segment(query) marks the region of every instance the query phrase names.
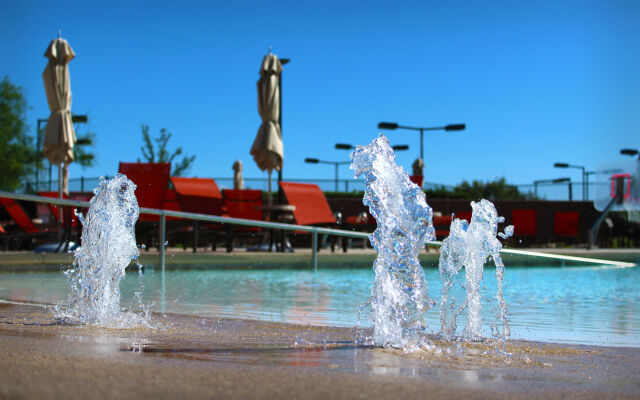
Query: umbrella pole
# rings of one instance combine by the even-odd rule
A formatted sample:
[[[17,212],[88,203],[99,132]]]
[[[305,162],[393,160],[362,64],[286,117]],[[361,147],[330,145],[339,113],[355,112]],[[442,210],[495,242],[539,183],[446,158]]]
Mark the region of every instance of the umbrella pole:
[[[268,205],[271,206],[272,204],[272,190],[271,175],[272,171],[270,168],[268,171]]]
[[[59,168],[58,181],[59,185],[58,189],[59,199],[62,199],[63,197],[63,184],[64,186],[63,179],[63,170],[64,166],[62,162],[60,165],[59,163]]]
[[[62,229],[62,225],[64,212],[64,208],[62,206],[58,206],[58,226],[57,239],[59,244],[55,251],[57,252],[61,249],[63,240]],[[59,199],[63,199],[63,163],[61,163],[57,166],[59,167],[58,182],[59,183],[58,188]]]

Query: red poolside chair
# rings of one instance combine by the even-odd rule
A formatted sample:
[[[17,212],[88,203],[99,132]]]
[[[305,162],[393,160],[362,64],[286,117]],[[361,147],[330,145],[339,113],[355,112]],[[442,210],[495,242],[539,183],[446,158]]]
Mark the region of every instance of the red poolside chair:
[[[185,212],[199,213],[204,214],[221,216],[226,214],[222,195],[215,181],[210,178],[197,178],[171,177],[170,180],[175,190],[179,204]]]
[[[0,204],[2,204],[9,215],[15,222],[18,227],[22,230],[27,233],[39,233],[41,230],[37,227],[33,221],[27,214],[22,207],[16,200],[9,198],[0,197]]]
[[[264,221],[263,212],[257,208],[263,204],[263,194],[261,190],[252,190],[224,189],[222,192],[226,211],[230,217]],[[254,228],[248,227],[252,229],[260,229],[258,228]]]
[[[171,165],[170,163],[127,163],[121,162],[119,165],[119,172],[127,176],[136,186],[135,194],[138,202],[139,207],[158,209],[162,208],[168,185]],[[158,239],[159,241],[158,228],[159,216],[141,213],[136,224],[136,234],[138,241],[145,244],[148,250],[151,245],[159,246]]]
[[[140,207],[158,209],[162,208],[169,181],[171,163],[125,163],[121,162],[119,166],[119,172],[127,176],[136,186],[135,193]],[[141,214],[138,221],[148,221],[157,222],[160,218],[155,215]]]
[[[183,211],[178,200],[177,195],[175,189],[167,189],[165,196],[163,200],[162,209],[170,211]],[[166,216],[167,221],[172,220],[178,220],[181,218],[176,217]]]
[[[227,212],[230,217],[263,221],[264,217],[263,211],[257,208],[263,205],[263,194],[261,190],[253,190],[225,189],[222,191],[224,202],[224,206]],[[258,233],[262,232],[264,228],[245,226],[231,226],[231,237],[228,242],[233,246],[234,237],[243,236],[256,237]]]
[[[293,216],[296,224],[302,225],[337,227],[337,223],[336,219],[322,190],[315,184],[298,183],[281,181],[280,185],[289,204],[297,207],[293,212]],[[347,240],[342,240],[343,251],[347,251]],[[335,239],[331,239],[331,247],[333,251],[335,244]]]
[[[59,207],[55,205],[49,204],[47,206],[51,214],[55,220],[60,220]],[[59,198],[59,192],[39,192],[38,195],[44,197],[55,198],[55,199]],[[72,226],[73,228],[77,227],[78,221],[77,217],[74,212],[70,212]],[[69,200],[69,196],[63,193],[63,199]],[[88,200],[82,199],[82,201],[90,201]]]
[[[43,238],[56,238],[56,230],[49,231],[47,227],[37,226],[25,211],[20,203],[13,199],[9,198],[0,197],[0,203],[4,208],[9,216],[15,222],[17,229],[12,229],[8,226],[3,227],[3,231],[0,235],[3,241],[3,248],[7,251],[12,243],[15,249],[20,250],[27,248],[33,248],[36,239]]]
[[[197,178],[171,177],[170,180],[175,190],[178,201],[183,211],[187,212],[221,216],[228,216],[224,204],[222,195],[215,181],[210,178]],[[208,223],[203,226],[205,229],[204,233],[208,233],[209,241],[213,250],[215,250],[219,234],[222,229],[221,224],[210,224]],[[193,239],[193,250],[196,251],[199,240],[199,236],[201,227],[199,222],[195,221],[193,227],[194,232]],[[230,235],[227,235],[227,250],[230,251],[229,239]],[[228,233],[231,227],[225,227]]]

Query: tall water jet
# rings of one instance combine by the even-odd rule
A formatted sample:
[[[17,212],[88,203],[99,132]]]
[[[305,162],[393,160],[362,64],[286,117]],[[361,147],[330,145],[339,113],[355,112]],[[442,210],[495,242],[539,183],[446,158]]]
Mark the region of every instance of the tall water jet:
[[[451,339],[455,336],[457,328],[456,319],[466,308],[468,312],[467,322],[463,332],[463,337],[468,340],[475,341],[482,339],[481,295],[481,285],[483,278],[483,267],[488,257],[493,258],[496,268],[497,290],[496,296],[499,308],[497,316],[498,322],[491,325],[493,335],[505,339],[509,337],[508,308],[503,296],[502,284],[504,275],[504,266],[500,254],[502,243],[497,239],[496,234],[505,240],[513,234],[513,226],[507,226],[504,233],[498,233],[498,223],[504,222],[504,218],[499,216],[493,204],[483,198],[479,203],[471,202],[472,210],[472,215],[470,224],[466,220],[456,219],[451,224],[449,237],[443,241],[439,263],[439,270],[442,281],[441,324],[441,335],[447,339]],[[457,306],[452,290],[458,274],[463,266],[465,270],[465,280],[466,298],[461,306]]]
[[[65,272],[71,284],[73,293],[73,303],[63,316],[82,323],[95,324],[101,326],[123,326],[137,318],[133,313],[123,313],[120,309],[120,294],[119,283],[125,276],[125,269],[133,259],[139,257],[135,239],[135,226],[139,213],[138,203],[134,193],[136,185],[122,174],[117,174],[112,180],[100,178],[99,186],[95,189],[87,216],[83,219],[82,246],[75,251],[74,268]]]
[[[374,344],[409,349],[420,345],[420,335],[425,329],[422,319],[423,315],[429,308],[428,295],[428,285],[418,259],[418,255],[426,240],[432,240],[435,236],[432,221],[432,210],[426,202],[424,193],[418,186],[411,182],[405,171],[395,163],[395,155],[384,134],[366,146],[358,146],[351,156],[352,162],[350,168],[354,170],[356,177],[364,176],[366,185],[363,203],[369,207],[370,212],[377,221],[377,229],[369,238],[378,254],[374,264],[375,278],[370,301]]]

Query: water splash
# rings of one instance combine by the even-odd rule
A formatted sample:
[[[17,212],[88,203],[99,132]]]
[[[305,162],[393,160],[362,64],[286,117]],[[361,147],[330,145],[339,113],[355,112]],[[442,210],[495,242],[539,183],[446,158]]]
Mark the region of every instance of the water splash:
[[[369,238],[378,254],[374,264],[375,278],[370,301],[374,345],[410,349],[420,345],[421,335],[425,328],[422,320],[423,314],[429,309],[428,294],[428,285],[418,259],[418,255],[426,240],[431,240],[435,237],[432,222],[432,210],[426,202],[424,193],[418,186],[411,182],[405,171],[395,163],[395,155],[384,134],[366,146],[358,146],[351,156],[352,162],[350,168],[354,170],[356,177],[364,176],[366,185],[363,203],[369,207],[371,213],[377,222],[377,229]]]
[[[513,234],[513,226],[507,226],[504,233],[497,233],[498,223],[504,222],[504,218],[499,216],[493,204],[483,198],[479,203],[471,202],[472,210],[472,215],[470,224],[466,220],[456,219],[451,224],[449,237],[444,240],[442,245],[439,266],[440,275],[442,280],[441,325],[441,335],[448,340],[455,337],[457,326],[456,321],[458,316],[467,308],[468,314],[467,322],[463,332],[463,337],[468,340],[477,341],[482,339],[481,298],[480,286],[483,278],[483,267],[488,257],[492,257],[496,266],[497,291],[496,296],[499,308],[498,319],[497,323],[492,324],[492,332],[494,336],[506,339],[510,335],[508,319],[508,308],[503,296],[502,286],[504,274],[504,266],[499,252],[502,248],[501,242],[497,239],[496,234],[505,240]],[[457,306],[452,290],[457,276],[464,265],[465,275],[466,298],[461,306]]]
[[[73,304],[60,316],[82,323],[113,327],[123,327],[140,322],[142,318],[132,313],[120,311],[120,280],[125,277],[125,269],[132,259],[137,259],[138,255],[135,238],[135,224],[139,214],[139,207],[134,193],[136,185],[124,175],[117,174],[111,181],[100,177],[99,186],[95,189],[86,218],[83,218],[82,246],[75,251],[74,268],[65,272],[72,288]]]

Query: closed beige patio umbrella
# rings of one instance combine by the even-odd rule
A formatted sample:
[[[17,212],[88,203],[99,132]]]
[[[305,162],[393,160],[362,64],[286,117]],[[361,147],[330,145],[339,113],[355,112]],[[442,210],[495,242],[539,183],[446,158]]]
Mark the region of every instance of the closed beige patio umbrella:
[[[48,103],[51,113],[47,123],[45,132],[43,153],[50,163],[59,166],[60,170],[59,176],[60,196],[64,193],[68,194],[68,166],[73,160],[73,147],[76,140],[71,114],[71,99],[70,80],[68,64],[76,55],[66,40],[59,37],[50,43],[44,55],[48,58],[48,62],[42,74]]]
[[[257,83],[258,99],[258,111],[262,119],[262,123],[258,131],[250,152],[259,168],[268,171],[268,203],[271,204],[271,174],[274,169],[279,171],[282,167],[283,157],[283,143],[279,124],[280,106],[279,102],[280,98],[279,84],[280,74],[282,70],[281,64],[277,56],[270,52],[263,59],[260,71],[261,76]]]

